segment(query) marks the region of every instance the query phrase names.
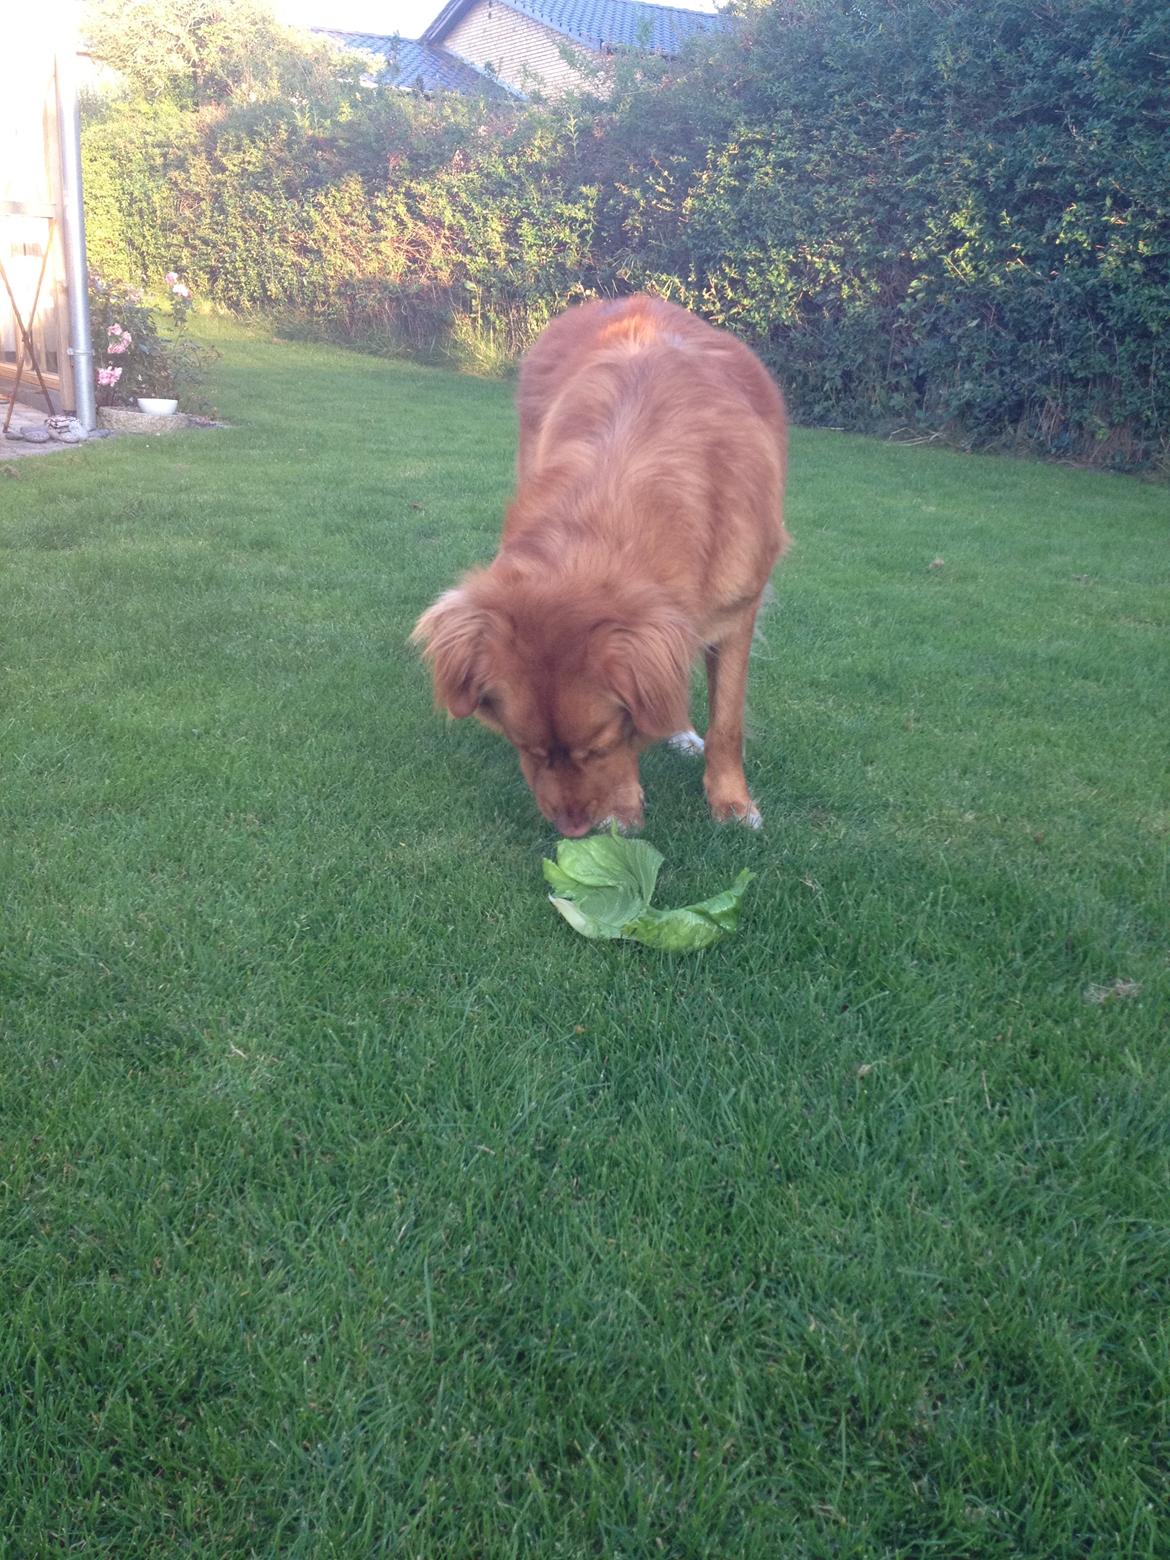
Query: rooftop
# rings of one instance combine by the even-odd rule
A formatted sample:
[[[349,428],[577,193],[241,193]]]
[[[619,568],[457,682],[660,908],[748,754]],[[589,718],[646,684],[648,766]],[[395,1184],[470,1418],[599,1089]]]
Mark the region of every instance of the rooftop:
[[[502,0],[510,8],[548,26],[581,45],[595,49],[627,47],[647,49],[666,54],[674,54],[691,35],[721,29],[726,23],[721,15],[698,12],[673,6],[644,3],[640,0]],[[422,34],[425,42],[438,42],[475,0],[451,0]]]
[[[474,68],[440,45],[385,35],[314,28],[315,33],[346,49],[377,57],[382,65],[373,78],[381,85],[426,91],[449,90],[471,94],[482,93],[491,96],[511,96],[500,83]]]

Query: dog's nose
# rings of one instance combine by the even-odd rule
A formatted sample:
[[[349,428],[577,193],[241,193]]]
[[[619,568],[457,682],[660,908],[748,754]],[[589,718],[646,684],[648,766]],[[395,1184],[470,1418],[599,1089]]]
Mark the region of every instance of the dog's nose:
[[[579,809],[570,809],[557,815],[555,826],[562,835],[571,838],[579,838],[588,833],[591,827],[591,820],[588,814]]]

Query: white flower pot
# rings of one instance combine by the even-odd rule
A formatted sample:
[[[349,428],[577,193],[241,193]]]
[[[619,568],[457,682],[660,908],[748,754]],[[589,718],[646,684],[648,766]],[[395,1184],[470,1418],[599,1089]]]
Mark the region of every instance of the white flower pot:
[[[172,415],[177,411],[178,403],[177,399],[142,397],[136,397],[139,409],[144,413],[152,415]]]

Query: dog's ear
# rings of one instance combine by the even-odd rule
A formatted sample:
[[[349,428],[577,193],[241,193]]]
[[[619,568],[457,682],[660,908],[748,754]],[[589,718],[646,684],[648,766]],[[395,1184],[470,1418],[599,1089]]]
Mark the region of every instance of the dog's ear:
[[[478,706],[487,684],[490,614],[477,602],[465,585],[445,592],[419,619],[411,635],[411,642],[419,647],[432,668],[436,703],[457,718],[469,717]]]
[[[652,739],[664,738],[689,726],[689,672],[697,645],[685,620],[668,609],[653,609],[628,620],[599,622],[595,630],[600,640],[600,664],[604,678],[628,712],[638,732]]]

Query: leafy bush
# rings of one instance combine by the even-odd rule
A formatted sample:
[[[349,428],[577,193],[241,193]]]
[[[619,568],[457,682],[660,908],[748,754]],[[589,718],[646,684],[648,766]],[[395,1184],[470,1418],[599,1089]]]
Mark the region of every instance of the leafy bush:
[[[956,428],[978,443],[1017,435],[1050,451],[1132,463],[1165,450],[1168,392],[1163,341],[1170,314],[1164,283],[1170,233],[1161,182],[1170,149],[1168,124],[1160,106],[1170,14],[1152,0],[1115,5],[1073,0],[1022,8],[1007,0],[981,7],[893,1],[877,7],[821,4],[797,24],[776,7],[754,16],[738,46],[777,62],[774,68],[748,67],[738,79],[741,130],[712,153],[689,194],[693,281],[706,311],[750,335],[782,370],[800,407],[814,418],[865,427],[897,422]]]
[[[724,35],[698,39],[678,61],[626,58],[592,96],[524,106],[351,90],[344,70],[314,109],[292,93],[183,111],[174,102],[107,104],[85,132],[93,252],[107,268],[137,279],[159,273],[163,257],[180,249],[202,294],[227,308],[294,312],[349,340],[461,357],[484,369],[512,360],[553,312],[580,296],[645,288],[676,298],[746,337],[773,365],[801,419],[870,430],[942,430],[971,444],[1020,442],[1046,452],[1130,467],[1167,457],[1170,218],[1164,196],[1170,126],[1162,106],[1170,13],[1160,0],[991,0],[979,7],[948,0],[811,0],[747,7]]]
[[[180,400],[188,413],[212,410],[199,390],[215,351],[193,340],[187,328],[191,302],[190,290],[175,271],[164,277],[174,334],[163,335],[157,311],[150,305],[142,289],[120,282],[112,282],[90,269],[90,319],[98,402],[100,406],[130,405],[140,396]]]
[[[135,94],[148,101],[195,109],[208,104],[247,103],[278,97],[336,109],[339,89],[356,86],[359,73],[353,61],[348,70],[340,69],[335,52],[328,43],[278,23],[267,0],[84,0],[83,19],[87,43],[94,54],[120,73]]]

